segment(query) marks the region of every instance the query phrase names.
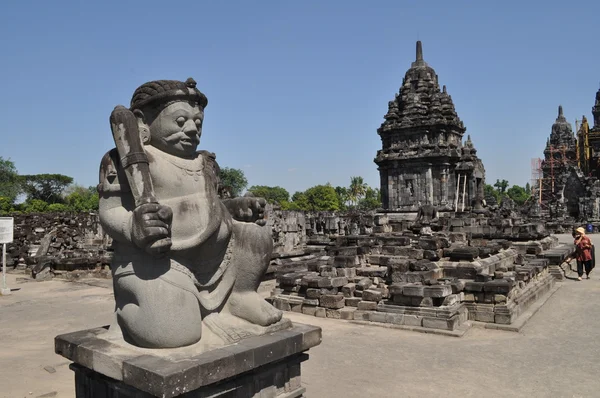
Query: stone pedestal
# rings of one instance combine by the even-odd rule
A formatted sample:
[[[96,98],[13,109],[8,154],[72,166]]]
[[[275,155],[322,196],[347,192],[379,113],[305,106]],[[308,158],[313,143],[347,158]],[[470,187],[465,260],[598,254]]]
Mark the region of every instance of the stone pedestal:
[[[107,327],[86,330],[57,336],[55,340],[55,352],[75,362],[70,367],[75,373],[76,398],[139,398],[162,397],[167,398],[179,396],[188,398],[215,397],[295,398],[303,396],[305,390],[300,383],[301,365],[309,356],[304,352],[321,343],[321,328],[299,324],[293,324],[292,328],[242,340],[237,343],[195,354],[193,347],[177,349],[150,350],[117,343],[109,337]]]

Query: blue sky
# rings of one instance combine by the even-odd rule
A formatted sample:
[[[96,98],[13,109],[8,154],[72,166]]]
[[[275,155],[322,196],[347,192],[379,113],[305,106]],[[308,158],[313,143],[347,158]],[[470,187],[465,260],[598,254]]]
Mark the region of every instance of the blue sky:
[[[4,0],[0,9],[0,79],[4,93],[0,98],[0,156],[13,160],[20,174],[57,173],[72,176],[79,185],[96,185],[100,159],[113,145],[108,119],[115,104],[128,104],[135,88],[148,80],[194,78],[208,98],[201,148],[216,152],[220,166],[243,169],[251,185],[283,186],[291,193],[319,184],[349,185],[351,176],[363,176],[370,186],[379,187],[378,172],[373,160],[381,144],[376,132],[415,55],[415,40],[422,40],[425,60],[437,71],[441,85],[445,84],[486,168],[488,183],[505,178],[512,184],[524,185],[531,177],[531,158],[541,157],[560,103],[572,125],[585,114],[591,122],[591,110],[600,81],[600,52],[598,30],[600,1],[371,1],[171,1],[52,1]]]

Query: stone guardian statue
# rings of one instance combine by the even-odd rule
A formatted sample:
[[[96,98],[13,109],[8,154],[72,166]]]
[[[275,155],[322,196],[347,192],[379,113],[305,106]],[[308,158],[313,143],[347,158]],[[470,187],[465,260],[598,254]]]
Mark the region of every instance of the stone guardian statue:
[[[267,302],[256,291],[269,263],[273,246],[271,229],[265,226],[265,199],[252,197],[231,198],[223,200],[219,198],[219,168],[214,154],[197,150],[201,136],[207,97],[197,89],[193,78],[186,81],[162,80],[145,83],[134,92],[129,109],[118,106],[110,117],[117,148],[108,152],[101,161],[99,190],[100,196],[99,215],[102,226],[113,239],[114,255],[111,266],[116,304],[116,322],[110,328],[121,332],[126,343],[147,348],[174,348],[196,344],[208,334],[225,342],[231,342],[247,335],[264,333],[270,327],[283,324],[282,313]]]

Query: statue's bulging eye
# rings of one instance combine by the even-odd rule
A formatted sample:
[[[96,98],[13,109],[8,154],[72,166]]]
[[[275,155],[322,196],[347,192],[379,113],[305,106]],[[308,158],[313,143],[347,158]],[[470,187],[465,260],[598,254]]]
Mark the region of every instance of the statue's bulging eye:
[[[195,123],[199,128],[202,124],[202,120],[200,119],[196,119],[195,122]]]
[[[181,127],[182,126],[183,126],[186,120],[186,118],[182,116],[181,116],[176,119],[177,124]]]

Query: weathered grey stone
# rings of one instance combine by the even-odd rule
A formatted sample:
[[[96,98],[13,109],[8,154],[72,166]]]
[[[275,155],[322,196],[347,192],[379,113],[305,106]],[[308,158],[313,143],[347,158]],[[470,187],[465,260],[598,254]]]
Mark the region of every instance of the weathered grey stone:
[[[381,291],[372,289],[368,289],[363,291],[363,294],[362,299],[366,301],[371,301],[376,302],[380,301],[383,297],[383,295]]]
[[[385,277],[387,273],[387,267],[382,267],[384,266],[378,267],[373,266],[371,267],[365,267],[357,268],[356,271],[358,276],[373,277]]]
[[[307,288],[306,291],[306,297],[310,299],[317,299],[321,296],[325,294],[327,294],[334,295],[338,293],[338,289],[336,288]]]
[[[377,308],[377,302],[369,301],[360,301],[357,307],[359,311],[375,311]]]
[[[344,277],[333,277],[335,278],[331,278],[331,286],[335,288],[339,288],[347,284],[348,282],[348,278]]]
[[[442,305],[446,306],[450,306],[455,304],[459,302],[460,301],[458,295],[456,294],[452,294],[447,296],[446,296],[443,301]]]
[[[340,319],[349,320],[353,320],[354,318],[354,314],[357,309],[355,308],[350,308],[346,307],[339,310],[340,312]]]
[[[399,305],[408,306],[412,305],[412,301],[413,297],[409,296],[399,295],[392,295],[392,300],[395,304]]]
[[[422,285],[406,284],[402,289],[402,294],[406,296],[423,297],[424,295],[424,286]]]
[[[345,285],[342,287],[342,292],[345,298],[353,297],[354,292],[356,289],[356,284],[354,283],[350,283]]]
[[[357,307],[358,305],[362,300],[362,298],[360,297],[354,297],[350,298],[346,298],[345,301],[345,306],[352,307]]]
[[[304,305],[302,307],[302,313],[306,315],[315,316],[317,308],[316,306]]]
[[[131,344],[147,348],[175,348],[197,343],[202,335],[202,316],[197,303],[206,308],[219,308],[251,324],[268,326],[281,320],[282,312],[268,303],[255,290],[268,267],[273,248],[272,229],[264,228],[266,200],[253,197],[219,199],[216,187],[218,166],[213,155],[205,151],[196,151],[200,136],[206,98],[196,87],[196,81],[189,79],[185,82],[173,81],[155,81],[144,84],[134,93],[130,108],[117,106],[110,116],[116,148],[105,155],[100,166],[100,224],[119,244],[115,249],[115,256],[121,258],[119,266],[127,276],[115,279],[114,290],[120,328]],[[189,295],[179,286],[190,286],[194,290],[195,272],[202,275],[204,284],[214,276],[210,294]],[[237,326],[223,324],[213,330],[220,338],[228,339],[227,329]],[[202,264],[221,255],[223,265],[213,264],[211,272]],[[173,120],[174,114],[185,115],[186,125],[181,127]],[[129,303],[134,303],[136,311],[122,311]],[[200,256],[185,257],[189,252],[204,253]],[[176,266],[183,267],[187,272],[176,271]],[[185,265],[180,265],[183,257]]]
[[[387,323],[387,314],[382,312],[378,312],[374,311],[375,312],[371,312],[368,317],[371,322]]]
[[[369,288],[373,285],[372,281],[370,278],[364,277],[365,278],[361,278],[356,284],[356,290],[361,291],[365,290]]]
[[[434,303],[433,304],[433,299],[430,297],[418,297],[412,296],[411,299],[411,306],[416,307],[433,307]]]
[[[326,318],[326,309],[322,307],[316,307],[315,314],[316,317],[325,318]]]
[[[425,286],[423,289],[423,293],[424,297],[445,297],[451,294],[452,294],[452,289],[450,285],[437,285],[433,286]]]
[[[404,325],[411,326],[422,326],[422,317],[414,315],[404,314],[403,319]]]
[[[345,299],[343,295],[323,295],[319,298],[320,306],[322,307],[332,309],[338,309],[344,307],[345,303]]]

